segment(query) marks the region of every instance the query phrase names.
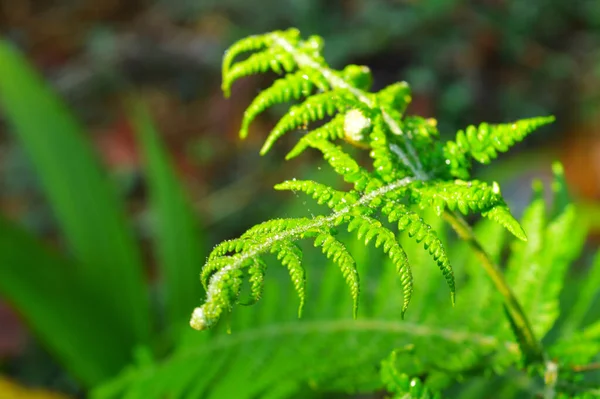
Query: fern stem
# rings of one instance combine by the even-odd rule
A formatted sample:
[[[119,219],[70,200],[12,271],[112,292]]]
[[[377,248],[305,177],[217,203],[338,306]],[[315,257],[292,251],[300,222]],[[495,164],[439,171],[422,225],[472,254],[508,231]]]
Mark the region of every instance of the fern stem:
[[[533,331],[531,325],[520,304],[504,277],[504,275],[497,264],[492,260],[490,256],[480,243],[475,236],[473,231],[469,225],[462,217],[451,211],[444,211],[444,217],[460,237],[468,243],[481,261],[484,269],[492,281],[499,293],[503,296],[505,307],[515,330],[515,334],[520,342],[526,361],[531,362],[542,362],[545,358],[541,343],[537,340]]]
[[[397,145],[392,143],[388,146],[392,152],[397,155],[403,164],[409,168],[415,177],[419,180],[427,180],[427,176],[423,172],[421,169],[415,168],[409,159],[406,153]]]

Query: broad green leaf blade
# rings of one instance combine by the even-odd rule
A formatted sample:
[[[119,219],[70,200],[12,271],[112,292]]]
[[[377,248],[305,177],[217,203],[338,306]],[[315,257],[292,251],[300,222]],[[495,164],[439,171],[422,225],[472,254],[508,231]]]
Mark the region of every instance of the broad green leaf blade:
[[[94,385],[117,373],[128,361],[130,353],[128,347],[133,337],[125,335],[113,322],[113,310],[107,306],[102,296],[88,288],[76,275],[77,265],[62,258],[46,248],[32,236],[13,226],[0,216],[0,293],[14,306],[40,339],[44,342],[66,369],[88,386]]]
[[[130,349],[148,340],[150,328],[149,307],[139,253],[125,220],[123,210],[79,124],[58,97],[51,91],[23,57],[8,42],[0,41],[0,107],[12,128],[12,132],[24,149],[39,179],[69,248],[79,265],[76,272],[85,285],[105,294],[105,299],[112,309],[112,318],[100,322],[111,324],[113,333],[130,340],[126,347]]]
[[[190,203],[185,195],[182,185],[178,182],[165,150],[160,141],[159,136],[148,114],[141,104],[137,104],[132,110],[132,117],[143,152],[146,175],[150,190],[151,206],[155,224],[155,229],[153,237],[160,269],[162,275],[168,325],[176,330],[188,327],[188,320],[192,310],[202,296],[202,287],[198,280],[199,269],[205,258],[204,242]]]

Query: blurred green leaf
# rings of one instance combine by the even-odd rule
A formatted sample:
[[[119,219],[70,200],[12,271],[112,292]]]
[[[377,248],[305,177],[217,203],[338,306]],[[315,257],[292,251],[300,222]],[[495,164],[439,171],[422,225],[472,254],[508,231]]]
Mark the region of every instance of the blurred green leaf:
[[[187,321],[195,304],[199,301],[202,294],[199,282],[199,268],[204,263],[205,251],[201,235],[190,203],[177,179],[164,147],[161,143],[157,132],[146,110],[141,104],[136,104],[132,109],[131,117],[143,152],[146,175],[150,190],[151,208],[153,213],[154,229],[154,246],[163,280],[164,297],[166,310],[166,324],[172,329],[171,333],[178,335],[181,329],[189,327]]]
[[[578,288],[578,292],[575,303],[566,315],[566,319],[563,325],[563,335],[566,336],[582,328],[584,323],[585,316],[593,309],[595,300],[598,295],[598,291],[600,286],[600,250],[595,253],[594,260],[584,281]]]
[[[113,310],[84,284],[76,276],[77,265],[62,258],[46,248],[33,236],[13,226],[0,216],[0,291],[15,307],[34,331],[46,344],[67,369],[87,385],[95,384],[118,372],[129,359],[130,354],[127,350],[127,343],[111,322]]]
[[[78,262],[74,278],[70,283],[84,287],[104,299],[111,310],[111,317],[97,322],[109,324],[113,335],[120,337],[121,343],[117,348],[103,348],[107,357],[112,350],[124,351],[129,356],[133,347],[147,342],[150,330],[150,320],[142,267],[138,250],[125,220],[123,210],[80,126],[63,103],[46,85],[25,59],[6,42],[0,41],[0,104],[16,138],[24,149],[35,170],[66,241],[68,248]],[[78,297],[65,289],[62,294],[70,297],[72,301],[79,301]],[[63,309],[55,309],[55,315],[64,314]],[[43,317],[37,314],[27,314],[28,318]],[[21,273],[33,274],[26,268],[22,268]]]

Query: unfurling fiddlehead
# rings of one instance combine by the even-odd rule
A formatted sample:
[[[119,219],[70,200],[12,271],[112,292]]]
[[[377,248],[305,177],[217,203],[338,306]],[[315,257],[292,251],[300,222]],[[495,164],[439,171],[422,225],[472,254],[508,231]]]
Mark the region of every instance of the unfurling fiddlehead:
[[[453,302],[455,286],[453,271],[443,245],[435,231],[411,207],[434,208],[439,215],[457,210],[464,214],[478,213],[499,223],[521,240],[526,240],[525,234],[503,200],[498,186],[470,179],[470,157],[484,164],[537,128],[552,121],[552,117],[533,118],[504,125],[482,125],[457,132],[456,141],[440,144],[435,120],[403,115],[411,99],[409,86],[403,82],[393,84],[377,92],[370,92],[372,77],[368,67],[351,65],[340,71],[331,69],[321,55],[322,40],[315,36],[303,41],[295,29],[244,38],[231,46],[223,61],[223,89],[227,97],[236,79],[270,70],[283,76],[259,94],[245,112],[240,135],[245,138],[254,119],[271,106],[290,101],[301,101],[291,107],[269,134],[261,150],[264,155],[286,133],[320,121],[320,126],[309,131],[288,154],[287,159],[295,157],[310,148],[320,151],[323,157],[352,189],[341,191],[314,181],[290,180],[277,185],[275,189],[301,191],[330,208],[330,214],[307,218],[274,219],[254,226],[239,238],[224,242],[213,249],[201,275],[207,293],[206,302],[192,313],[191,326],[202,330],[212,326],[239,301],[243,278],[250,280],[252,301],[259,300],[266,266],[260,257],[273,252],[288,271],[300,299],[300,314],[305,300],[305,275],[301,250],[295,242],[309,238],[337,265],[351,292],[356,316],[360,282],[355,261],[343,243],[336,238],[336,231],[343,225],[366,243],[373,242],[387,254],[396,267],[404,293],[403,313],[407,310],[414,286],[409,261],[397,237],[398,233],[406,233],[425,248],[438,265],[449,287]],[[366,169],[334,142],[340,139],[356,147],[368,149],[372,160],[372,170]],[[249,58],[235,62],[238,55],[251,52]],[[388,227],[388,223],[397,224],[397,233]]]

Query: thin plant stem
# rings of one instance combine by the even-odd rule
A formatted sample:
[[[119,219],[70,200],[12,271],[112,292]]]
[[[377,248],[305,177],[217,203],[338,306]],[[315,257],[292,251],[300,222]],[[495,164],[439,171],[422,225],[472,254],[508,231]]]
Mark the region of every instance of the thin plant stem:
[[[512,322],[515,333],[521,342],[522,349],[527,360],[531,362],[542,362],[544,359],[544,353],[541,344],[536,338],[530,323],[514,293],[506,281],[502,272],[498,266],[476,238],[469,224],[459,215],[454,212],[448,211],[444,211],[444,217],[460,237],[467,242],[480,260],[483,268],[491,279],[498,292],[503,296],[506,310]]]

